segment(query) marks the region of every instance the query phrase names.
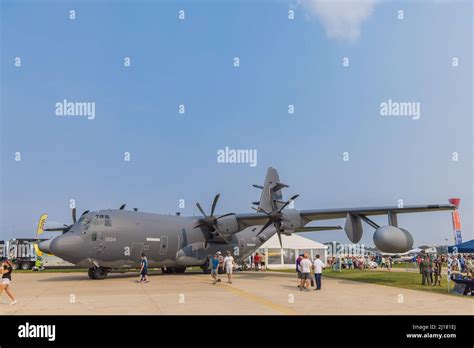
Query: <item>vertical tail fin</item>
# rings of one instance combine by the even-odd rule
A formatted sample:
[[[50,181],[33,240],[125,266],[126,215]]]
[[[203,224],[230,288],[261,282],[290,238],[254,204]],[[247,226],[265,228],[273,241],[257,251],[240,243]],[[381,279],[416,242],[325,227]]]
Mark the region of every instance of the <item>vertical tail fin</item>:
[[[271,167],[268,168],[263,187],[255,185],[253,185],[262,189],[262,190],[258,207],[258,211],[263,211],[268,213],[276,209],[279,209],[286,202],[283,202],[283,197],[281,189],[289,186],[280,182],[278,173],[276,169]]]

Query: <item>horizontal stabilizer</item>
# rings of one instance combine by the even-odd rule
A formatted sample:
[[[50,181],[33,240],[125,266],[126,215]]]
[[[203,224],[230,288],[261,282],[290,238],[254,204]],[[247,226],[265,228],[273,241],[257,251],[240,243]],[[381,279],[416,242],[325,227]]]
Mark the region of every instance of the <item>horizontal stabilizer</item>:
[[[283,188],[288,188],[289,186],[289,185],[277,182],[272,188],[273,191],[276,192],[282,189]]]

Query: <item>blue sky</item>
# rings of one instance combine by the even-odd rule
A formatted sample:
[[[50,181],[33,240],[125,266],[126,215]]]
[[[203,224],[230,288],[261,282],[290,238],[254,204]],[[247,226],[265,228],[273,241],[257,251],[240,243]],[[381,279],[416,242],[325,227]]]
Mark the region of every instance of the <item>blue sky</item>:
[[[300,194],[295,206],[300,209],[395,205],[402,198],[405,204],[446,203],[449,197],[462,197],[461,212],[464,240],[472,238],[472,110],[472,3],[468,1],[377,1],[351,2],[331,8],[323,2],[289,1],[2,1],[1,196],[0,234],[3,238],[33,236],[40,213],[48,212],[50,223],[70,223],[69,199],[76,199],[78,210],[119,207],[124,202],[145,212],[196,214],[195,201],[209,207],[215,193],[222,193],[217,212],[247,212],[260,193],[250,185],[262,182],[268,165],[278,168],[282,181],[291,185],[285,195]],[[453,242],[450,213],[402,215],[398,222],[413,233],[416,245]],[[421,103],[421,119],[381,117],[379,105],[388,99]],[[55,116],[55,104],[63,100],[95,102],[96,118]],[[257,149],[258,165],[217,163],[216,152],[227,146],[234,149]],[[321,242],[335,240],[347,242],[344,231],[306,234]],[[372,233],[367,226],[362,242],[372,246]],[[186,20],[178,20],[178,10],[186,10]],[[131,57],[131,67],[123,67],[123,57]],[[233,57],[240,57],[240,68],[233,67]],[[178,114],[179,104],[185,104],[186,115]],[[288,104],[295,105],[295,115],[288,115]],[[342,67],[343,56],[350,59],[350,67]],[[131,162],[123,162],[124,151],[131,154]],[[70,9],[76,10],[76,20],[68,19]],[[295,20],[288,20],[288,10],[295,10]],[[452,57],[459,57],[459,67],[452,67]],[[452,152],[459,152],[459,162],[452,162]],[[16,151],[21,152],[21,162],[13,161]],[[21,57],[22,67],[15,67],[15,57]],[[185,199],[185,209],[179,209],[178,200]],[[404,10],[404,20],[397,19],[399,9]],[[341,160],[345,151],[350,155],[348,162]]]

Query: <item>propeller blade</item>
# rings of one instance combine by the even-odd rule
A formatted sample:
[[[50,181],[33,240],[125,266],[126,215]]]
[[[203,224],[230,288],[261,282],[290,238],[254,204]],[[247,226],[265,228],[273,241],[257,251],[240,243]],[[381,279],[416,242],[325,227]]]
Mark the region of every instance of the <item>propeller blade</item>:
[[[211,210],[211,214],[209,215],[213,216],[214,214],[215,208],[217,204],[217,202],[220,196],[219,192],[218,195],[217,193],[212,204]]]
[[[76,223],[76,208],[72,208],[72,215],[73,223]]]
[[[119,210],[124,210],[124,209],[126,206],[126,204],[122,204],[119,208]]]
[[[270,218],[267,222],[262,228],[257,235],[258,236],[267,228],[272,224],[272,220],[271,222]]]
[[[299,194],[295,195],[292,197],[286,202],[285,203],[279,210],[280,213],[291,201],[292,201],[298,197],[299,197]]]
[[[222,215],[216,218],[216,220],[221,219],[221,218],[233,215],[235,215],[235,213],[227,213],[229,214]]]
[[[63,231],[67,229],[68,228],[70,227],[60,227],[58,228],[48,228],[43,230],[46,231],[55,231],[55,232],[59,231]]]
[[[294,200],[299,197],[299,194],[298,194],[294,195],[294,196],[290,198],[290,201]]]
[[[81,217],[86,214],[89,213],[89,210],[84,211],[81,215]]]
[[[194,229],[202,227],[206,224],[203,223],[200,223],[198,224],[194,227],[192,228]]]
[[[208,217],[207,216],[199,203],[196,203],[197,208],[198,208],[203,215],[204,217]]]
[[[279,240],[281,248],[282,250],[283,248],[282,243],[281,234],[278,229],[277,232],[277,233]]]

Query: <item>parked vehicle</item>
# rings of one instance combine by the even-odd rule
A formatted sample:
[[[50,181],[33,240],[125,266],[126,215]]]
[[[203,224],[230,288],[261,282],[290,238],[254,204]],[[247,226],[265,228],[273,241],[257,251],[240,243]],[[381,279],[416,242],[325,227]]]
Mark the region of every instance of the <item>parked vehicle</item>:
[[[2,255],[12,260],[14,269],[19,269],[26,270],[33,269],[38,258],[34,244],[39,241],[36,239],[31,239],[23,238],[21,239],[13,239],[3,243],[2,251]],[[55,256],[43,253],[41,258],[42,264],[42,269],[46,268],[73,267],[76,266]]]

